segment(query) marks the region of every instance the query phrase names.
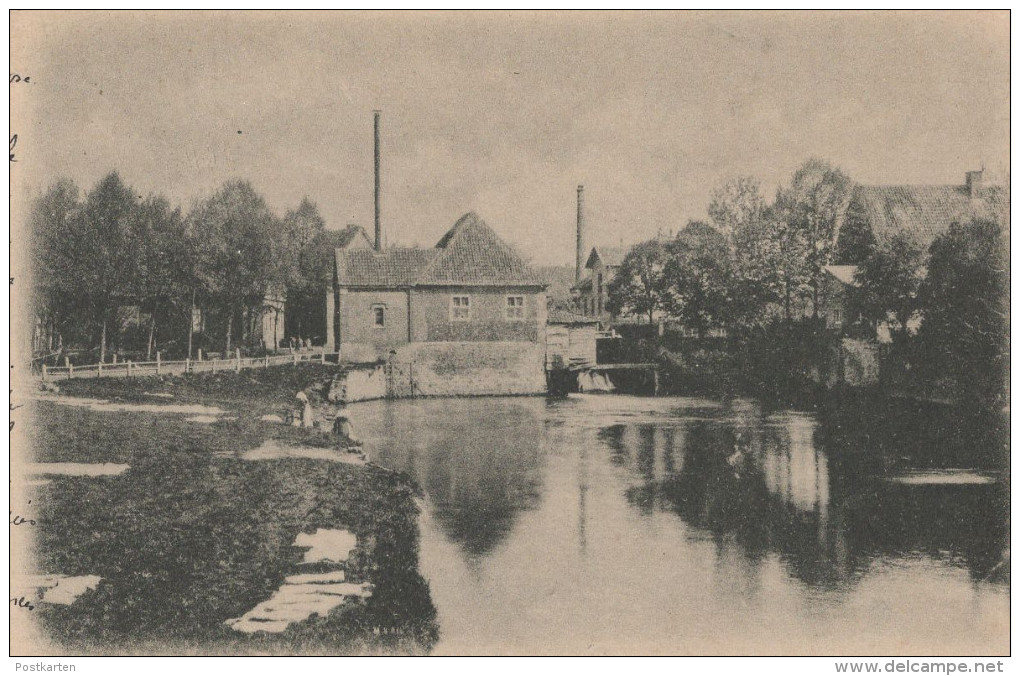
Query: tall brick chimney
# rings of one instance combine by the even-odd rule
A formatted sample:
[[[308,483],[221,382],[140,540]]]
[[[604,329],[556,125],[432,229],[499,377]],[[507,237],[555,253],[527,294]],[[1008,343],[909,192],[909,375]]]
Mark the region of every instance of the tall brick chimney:
[[[584,241],[585,235],[584,210],[584,186],[580,184],[577,188],[577,209],[576,232],[576,254],[575,283],[580,282],[585,264],[585,245]]]
[[[381,110],[374,111],[374,215],[375,237],[375,252],[381,252],[383,247],[382,236],[380,206],[381,201],[380,184],[380,120]]]
[[[969,197],[973,199],[980,197],[980,193],[982,188],[983,174],[983,170],[978,170],[976,171],[970,171],[966,172],[966,187]]]

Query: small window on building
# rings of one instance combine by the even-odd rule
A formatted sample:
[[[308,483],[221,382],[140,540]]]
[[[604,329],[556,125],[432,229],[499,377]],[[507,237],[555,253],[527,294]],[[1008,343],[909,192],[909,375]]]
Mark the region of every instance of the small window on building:
[[[451,320],[465,321],[470,320],[470,296],[453,296],[451,299],[450,316]]]
[[[384,328],[386,319],[385,314],[385,305],[373,305],[372,308],[373,328]]]
[[[507,296],[506,300],[505,315],[507,320],[517,320],[524,319],[524,296]]]
[[[838,326],[842,324],[842,314],[840,309],[833,308],[831,312],[831,316],[832,318],[833,324]]]

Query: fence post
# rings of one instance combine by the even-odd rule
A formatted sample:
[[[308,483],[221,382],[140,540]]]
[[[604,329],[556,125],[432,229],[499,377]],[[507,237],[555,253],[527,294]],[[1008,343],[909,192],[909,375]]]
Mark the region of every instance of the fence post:
[[[160,375],[161,371],[161,352],[157,350],[156,355],[156,375]]]
[[[70,362],[69,358],[65,356],[65,366],[68,370],[68,378],[73,378],[73,366]]]
[[[324,348],[322,353],[320,353],[320,362],[321,364],[325,364],[325,350]]]
[[[190,359],[186,357],[185,362],[185,369],[184,373],[186,374],[190,372]]]
[[[292,352],[293,364],[296,366],[298,362],[298,357],[297,353],[292,350]]]
[[[117,354],[114,352],[112,356],[112,362],[113,364],[117,364]]]
[[[42,365],[42,380],[46,382],[47,376],[47,366],[44,362]]]
[[[197,351],[197,361],[201,362],[203,359],[203,353],[201,348],[200,347]]]
[[[101,377],[103,365],[102,361],[100,360],[97,365],[97,378]]]
[[[132,366],[132,362],[131,360],[127,360],[127,377],[131,377]]]
[[[235,371],[239,373],[240,369],[241,359],[240,348],[236,348],[235,351],[236,358],[235,361]]]

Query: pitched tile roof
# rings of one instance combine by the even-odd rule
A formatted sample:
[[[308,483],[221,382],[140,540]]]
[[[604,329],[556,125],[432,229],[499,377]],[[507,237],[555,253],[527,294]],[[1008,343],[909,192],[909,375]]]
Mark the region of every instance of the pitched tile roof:
[[[336,231],[334,238],[334,242],[335,248],[348,248],[353,245],[358,246],[365,246],[372,247],[373,243],[365,231],[361,226],[355,224],[351,224],[341,231]]]
[[[926,247],[938,236],[947,231],[952,222],[965,222],[976,218],[996,220],[1004,227],[1008,227],[1009,194],[1002,186],[986,186],[980,192],[978,197],[972,200],[965,186],[942,185],[938,186],[856,186],[850,204],[865,213],[875,238],[887,238],[898,232],[907,232],[915,236],[920,244]]]
[[[543,287],[547,284],[509,245],[504,242],[475,213],[468,213],[455,224],[432,249],[391,249],[378,253],[373,250],[337,250],[337,271],[339,283],[345,286],[396,287],[417,286],[527,286]]]
[[[389,249],[378,253],[373,249],[361,249],[337,250],[337,278],[340,285],[358,287],[405,287],[414,285],[417,278],[438,253],[435,249],[402,248],[404,249]]]
[[[605,266],[617,266],[621,265],[629,249],[621,246],[617,247],[605,247],[595,246],[591,251],[585,267],[593,267],[595,258],[600,258]]]

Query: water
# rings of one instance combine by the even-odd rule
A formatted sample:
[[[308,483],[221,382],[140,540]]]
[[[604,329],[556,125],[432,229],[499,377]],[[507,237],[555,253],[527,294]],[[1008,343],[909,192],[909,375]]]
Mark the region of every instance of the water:
[[[995,463],[968,468],[910,444],[842,434],[814,415],[791,411],[765,412],[755,402],[583,395],[561,400],[526,398],[369,402],[351,406],[350,415],[373,461],[412,474],[426,492],[421,524],[421,566],[439,613],[440,637],[435,653],[896,654],[1003,654],[1009,651],[1007,488]],[[935,469],[978,473],[993,480],[920,482],[888,480]]]

